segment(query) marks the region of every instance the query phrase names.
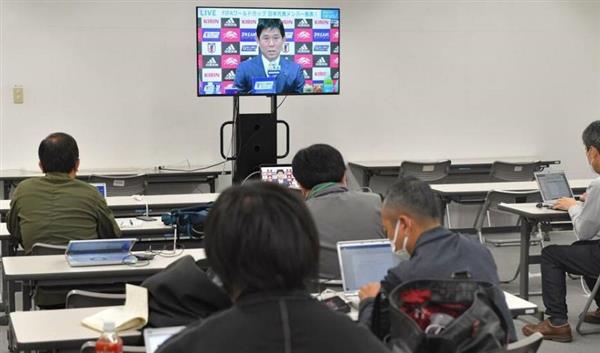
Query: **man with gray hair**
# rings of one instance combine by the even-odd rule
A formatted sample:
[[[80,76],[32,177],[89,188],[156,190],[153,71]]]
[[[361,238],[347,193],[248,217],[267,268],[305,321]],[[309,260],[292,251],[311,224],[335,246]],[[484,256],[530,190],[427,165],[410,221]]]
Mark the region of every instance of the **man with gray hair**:
[[[428,184],[413,177],[402,177],[391,186],[386,195],[381,212],[382,223],[396,255],[407,254],[409,258],[390,270],[381,282],[370,283],[362,287],[359,292],[360,304],[359,322],[371,324],[374,299],[380,291],[385,297],[397,286],[410,281],[428,279],[448,280],[455,273],[468,272],[473,280],[490,283],[495,286],[494,298],[491,298],[502,312],[503,317],[508,326],[508,334],[511,341],[517,340],[511,314],[507,306],[503,292],[499,289],[499,279],[495,262],[487,248],[478,242],[461,234],[455,233],[443,227],[440,223],[441,216],[438,201]]]

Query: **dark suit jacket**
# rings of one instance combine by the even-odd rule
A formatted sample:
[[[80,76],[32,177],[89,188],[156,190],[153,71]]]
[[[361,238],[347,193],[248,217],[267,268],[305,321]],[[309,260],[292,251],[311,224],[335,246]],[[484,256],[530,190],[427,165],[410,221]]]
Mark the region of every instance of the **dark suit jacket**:
[[[302,93],[305,81],[302,69],[297,63],[280,57],[280,65],[281,69],[279,74],[276,79],[276,93]],[[254,57],[239,64],[236,71],[235,82],[234,82],[240,93],[252,93],[253,89],[252,82],[252,78],[267,78],[262,60],[261,54]]]

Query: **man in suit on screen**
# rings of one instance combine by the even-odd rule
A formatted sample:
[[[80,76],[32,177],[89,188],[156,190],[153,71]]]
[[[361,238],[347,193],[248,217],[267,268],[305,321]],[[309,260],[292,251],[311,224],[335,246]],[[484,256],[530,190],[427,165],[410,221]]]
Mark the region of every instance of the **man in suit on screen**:
[[[260,54],[253,58],[242,62],[237,68],[235,80],[235,87],[239,93],[263,94],[268,93],[278,94],[295,93],[302,93],[305,81],[302,69],[297,63],[280,57],[285,40],[285,32],[283,24],[280,19],[259,19],[256,30],[257,40],[260,50]]]

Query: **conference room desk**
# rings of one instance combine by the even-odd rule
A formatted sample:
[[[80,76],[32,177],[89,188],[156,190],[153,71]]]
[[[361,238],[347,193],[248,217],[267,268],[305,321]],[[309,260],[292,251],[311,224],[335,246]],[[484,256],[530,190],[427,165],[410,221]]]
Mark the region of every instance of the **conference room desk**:
[[[529,297],[529,265],[534,264],[539,264],[541,259],[541,255],[530,255],[530,242],[531,232],[539,222],[550,221],[558,221],[571,220],[568,212],[564,211],[554,210],[546,208],[538,208],[535,203],[528,203],[510,204],[500,203],[497,208],[503,211],[512,213],[520,217],[520,262],[519,267],[520,271],[519,296],[527,300]]]
[[[215,183],[219,175],[230,174],[230,171],[224,169],[221,164],[216,166],[192,166],[184,168],[167,168],[157,167],[137,168],[133,167],[129,168],[95,169],[80,169],[77,173],[77,178],[86,181],[93,175],[125,176],[130,175],[146,175],[149,186],[160,184],[187,183],[208,184],[211,194],[215,192],[216,187]],[[3,198],[8,200],[10,193],[11,187],[15,186],[21,181],[28,178],[43,176],[42,172],[38,170],[12,169],[0,170],[0,181],[3,185]]]
[[[84,326],[81,322],[83,319],[110,307],[92,307],[86,308],[14,312],[10,314],[9,339],[9,348],[11,352],[19,351],[65,349],[79,350],[82,344],[88,341],[97,339],[101,333]],[[118,332],[125,344],[138,343],[142,338],[141,331],[135,330]]]
[[[78,349],[84,342],[97,339],[100,333],[81,325],[82,319],[108,307],[95,307],[90,308],[69,309],[16,312],[10,313],[9,344],[12,351],[20,350],[61,349]],[[534,315],[538,309],[537,305],[505,292],[506,299],[508,307],[514,317],[521,315]],[[126,343],[130,341],[141,341],[141,331],[127,331],[120,334]],[[357,312],[355,308],[349,315],[352,319],[357,320]]]
[[[116,217],[133,216],[144,214],[146,210],[146,205],[148,205],[150,215],[158,215],[168,212],[172,209],[176,208],[191,207],[203,203],[214,202],[220,194],[217,193],[193,193],[189,194],[172,194],[154,195],[118,196],[106,197],[107,206],[112,210]],[[5,215],[10,208],[10,200],[0,200],[0,214]]]
[[[539,157],[505,157],[489,158],[451,159],[451,164],[449,174],[449,179],[463,179],[467,177],[475,179],[480,181],[489,179],[490,172],[492,163],[496,161],[504,161],[514,163],[520,163],[538,161]],[[380,176],[397,177],[403,160],[381,160],[377,161],[352,161],[348,162],[349,169],[361,186],[368,187],[373,176]],[[540,162],[543,168],[553,165],[560,164],[560,160],[545,160]],[[438,162],[442,160],[425,160],[413,159],[407,161],[430,162]]]
[[[71,286],[89,284],[107,284],[116,283],[139,282],[167,267],[168,265],[186,255],[192,255],[196,261],[205,258],[204,249],[186,249],[178,251],[178,256],[170,256],[169,252],[164,252],[164,255],[157,255],[147,264],[142,266],[125,264],[105,266],[69,267],[64,255],[26,256],[3,257],[3,275],[8,287],[6,301],[8,312],[15,312],[15,287],[17,283],[22,283],[23,310],[31,309],[31,289],[36,285],[49,287],[56,286]]]

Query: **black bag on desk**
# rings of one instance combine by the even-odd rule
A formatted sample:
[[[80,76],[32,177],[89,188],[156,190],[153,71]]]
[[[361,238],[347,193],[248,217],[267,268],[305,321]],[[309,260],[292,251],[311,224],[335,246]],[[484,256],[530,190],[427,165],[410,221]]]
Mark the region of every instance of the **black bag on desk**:
[[[391,328],[389,342],[395,353],[467,353],[496,352],[508,343],[508,328],[500,311],[492,300],[494,287],[490,284],[468,280],[420,280],[406,283],[395,288],[389,296],[389,306]],[[427,313],[432,320],[427,321]],[[423,325],[428,325],[424,331]]]
[[[155,327],[176,326],[189,324],[199,319],[208,317],[215,312],[229,308],[232,304],[230,299],[222,289],[216,285],[192,258],[188,255],[171,264],[167,268],[145,280],[141,285],[148,289],[149,295],[149,317],[148,326]]]

